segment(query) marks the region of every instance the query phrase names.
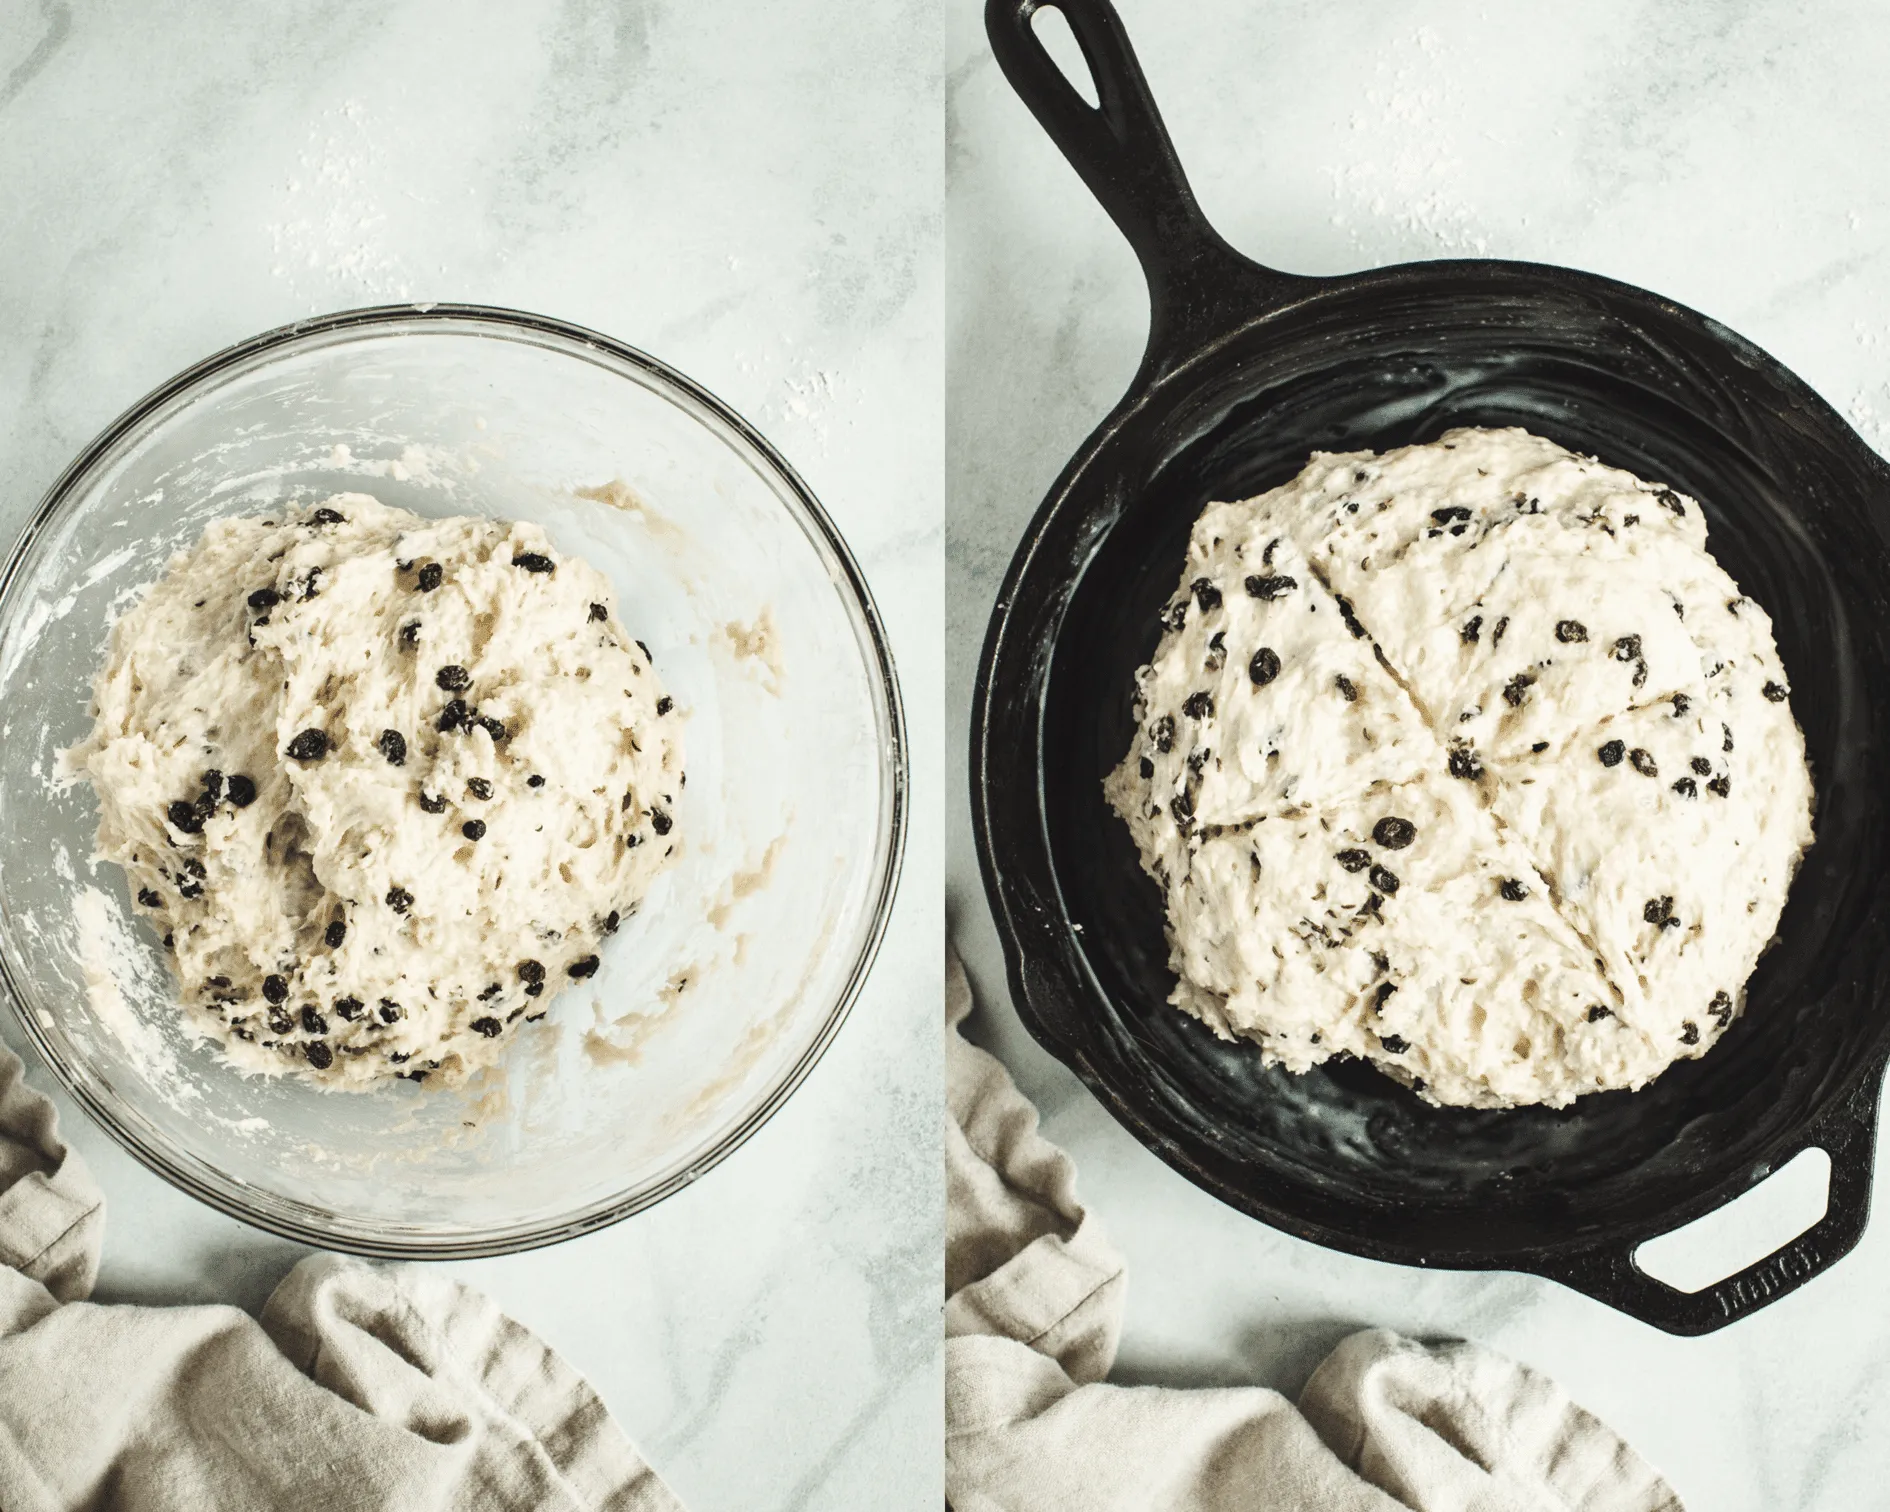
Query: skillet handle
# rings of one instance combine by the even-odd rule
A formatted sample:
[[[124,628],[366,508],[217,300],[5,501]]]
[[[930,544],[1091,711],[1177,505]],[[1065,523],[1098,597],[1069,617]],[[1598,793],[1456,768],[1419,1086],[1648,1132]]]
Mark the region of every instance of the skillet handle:
[[[1832,1107],[1804,1136],[1799,1149],[1824,1148],[1832,1164],[1826,1212],[1819,1222],[1771,1254],[1719,1282],[1692,1293],[1680,1291],[1652,1277],[1635,1263],[1634,1253],[1642,1241],[1557,1256],[1531,1269],[1669,1333],[1694,1336],[1710,1333],[1789,1294],[1843,1258],[1862,1238],[1869,1213],[1876,1130],[1884,1067],[1873,1066],[1850,1096]]]
[[[985,23],[992,50],[1008,81],[1128,240],[1142,265],[1151,299],[1151,332],[1146,366],[1165,368],[1167,355],[1184,356],[1193,345],[1286,301],[1296,287],[1316,282],[1269,270],[1238,253],[1214,230],[1200,210],[1122,24],[1109,0],[986,0]],[[1094,82],[1099,106],[1091,106],[1076,90],[1033,32],[1032,17],[1043,7],[1061,11],[1078,40]]]

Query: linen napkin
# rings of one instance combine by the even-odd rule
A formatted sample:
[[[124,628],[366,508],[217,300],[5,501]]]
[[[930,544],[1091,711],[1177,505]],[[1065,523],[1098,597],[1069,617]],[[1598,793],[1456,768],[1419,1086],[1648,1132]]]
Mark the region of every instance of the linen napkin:
[[[306,1257],[281,1282],[257,1319],[231,1306],[148,1307],[90,1304],[105,1222],[103,1196],[80,1157],[61,1142],[51,1101],[24,1083],[20,1059],[0,1047],[0,1507],[9,1512],[302,1512],[581,1512],[680,1512],[680,1505],[622,1434],[591,1387],[540,1340],[477,1291],[421,1266],[378,1266],[327,1254]]]
[[[1077,1198],[1072,1160],[1039,1134],[1036,1114],[999,1063],[959,1034],[973,1003],[963,968],[948,962],[947,1023],[946,1491],[955,1512],[1248,1512],[1261,1508],[1366,1512],[1682,1512],[1676,1493],[1621,1438],[1539,1373],[1471,1343],[1422,1344],[1379,1329],[1351,1334],[1316,1369],[1297,1402],[1264,1388],[1188,1390],[1105,1385],[1121,1333],[1126,1277],[1122,1258]]]

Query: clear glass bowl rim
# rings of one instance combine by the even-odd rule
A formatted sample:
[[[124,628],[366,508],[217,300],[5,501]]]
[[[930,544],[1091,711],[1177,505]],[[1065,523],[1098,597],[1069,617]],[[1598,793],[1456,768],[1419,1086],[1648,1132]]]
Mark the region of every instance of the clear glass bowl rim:
[[[204,1180],[136,1133],[68,1067],[30,1011],[4,952],[0,952],[0,978],[14,1016],[43,1062],[92,1119],[147,1169],[208,1206],[260,1229],[300,1243],[385,1259],[471,1259],[518,1253],[594,1232],[640,1212],[689,1185],[751,1138],[800,1086],[830,1046],[862,989],[887,929],[904,859],[910,805],[907,727],[889,637],[863,572],[827,512],[791,464],[755,428],[709,390],[661,360],[616,339],[556,318],[501,307],[444,302],[357,308],[311,317],[272,329],[220,350],[182,371],[127,408],[82,450],[49,488],[0,567],[0,605],[10,600],[31,547],[93,470],[150,419],[206,381],[241,365],[343,332],[397,335],[413,328],[478,335],[506,333],[609,369],[613,362],[637,369],[669,397],[706,412],[748,447],[799,507],[803,525],[838,564],[850,613],[866,634],[883,703],[883,766],[888,783],[880,820],[884,851],[870,920],[854,962],[819,1031],[787,1073],[715,1146],[684,1168],[643,1191],[594,1204],[566,1218],[474,1235],[379,1240],[356,1229],[338,1231],[259,1208]]]

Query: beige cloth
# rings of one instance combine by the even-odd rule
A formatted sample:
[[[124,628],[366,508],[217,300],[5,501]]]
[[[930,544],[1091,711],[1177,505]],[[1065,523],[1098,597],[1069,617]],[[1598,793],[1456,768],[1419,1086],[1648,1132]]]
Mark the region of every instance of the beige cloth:
[[[22,1082],[19,1058],[0,1048],[0,1507],[7,1512],[300,1512],[539,1512],[543,1509],[681,1512],[677,1501],[623,1436],[587,1382],[482,1294],[421,1266],[374,1266],[328,1254],[306,1258],[280,1283],[257,1320],[230,1306],[100,1306],[85,1301],[96,1278],[104,1215],[103,1197],[79,1156],[60,1141],[51,1102]]]
[[[1037,1132],[1037,1116],[999,1063],[956,1032],[971,1009],[970,987],[955,960],[948,966],[946,1354],[947,1498],[955,1512],[1242,1512],[1288,1508],[1341,1512],[1681,1512],[1678,1497],[1627,1444],[1542,1375],[1470,1343],[1423,1345],[1379,1329],[1351,1335],[1320,1365],[1295,1404],[1261,1387],[1183,1391],[1105,1385],[1120,1335],[1126,1281],[1123,1260],[1076,1198],[1074,1164]]]

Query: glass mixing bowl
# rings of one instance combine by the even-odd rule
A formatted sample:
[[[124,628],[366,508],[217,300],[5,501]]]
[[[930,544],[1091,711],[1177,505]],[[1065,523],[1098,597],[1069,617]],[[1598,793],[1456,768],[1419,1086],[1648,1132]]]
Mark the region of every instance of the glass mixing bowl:
[[[80,1103],[136,1157],[184,1190],[255,1225],[316,1245],[386,1256],[464,1257],[518,1251],[604,1226],[681,1188],[741,1144],[801,1082],[839,1028],[883,935],[903,850],[907,773],[902,713],[885,633],[860,570],[811,492],[765,441],[712,395],[656,360],[594,333],[531,315],[461,305],[343,312],[266,334],[202,362],[132,408],[72,463],[35,514],[0,576],[0,968],[32,1043]],[[566,991],[505,1061],[458,1091],[402,1083],[352,1096],[238,1073],[182,1028],[160,942],[131,909],[122,872],[91,859],[98,811],[89,785],[63,780],[59,754],[89,729],[89,691],[114,619],[213,518],[351,489],[430,516],[469,513],[533,520],[612,579],[628,631],[645,641],[687,720],[678,860],[606,949],[599,975]]]

